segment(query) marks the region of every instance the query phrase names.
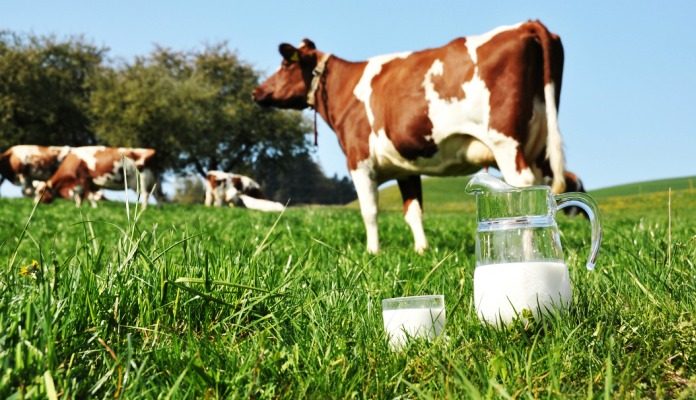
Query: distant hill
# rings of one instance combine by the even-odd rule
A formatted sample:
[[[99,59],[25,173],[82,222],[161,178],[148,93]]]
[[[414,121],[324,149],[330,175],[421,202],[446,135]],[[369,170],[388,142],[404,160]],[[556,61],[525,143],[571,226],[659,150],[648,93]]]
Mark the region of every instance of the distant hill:
[[[647,181],[622,185],[599,189],[588,192],[596,198],[600,198],[646,194],[660,192],[667,192],[670,188],[673,190],[679,190],[692,189],[696,188],[696,176],[686,177]]]
[[[470,179],[469,175],[464,177],[449,177],[445,178],[435,177],[422,178],[425,211],[432,210],[449,211],[460,210],[475,211],[474,197],[465,193],[465,187]],[[670,189],[675,190],[696,189],[696,176],[640,182],[593,190],[588,193],[597,199],[637,195],[668,191]],[[398,211],[402,209],[401,197],[397,184],[380,189],[379,196],[379,209],[387,211]],[[347,207],[359,209],[357,200],[348,204]]]

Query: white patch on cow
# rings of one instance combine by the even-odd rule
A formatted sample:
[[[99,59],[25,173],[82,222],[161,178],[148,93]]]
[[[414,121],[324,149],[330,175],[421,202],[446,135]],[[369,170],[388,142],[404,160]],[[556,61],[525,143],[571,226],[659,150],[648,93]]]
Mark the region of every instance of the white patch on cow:
[[[135,165],[136,167],[140,168],[144,166],[146,161],[148,157],[155,153],[150,149],[142,149],[138,148],[134,149],[130,148],[120,148],[116,151],[122,156],[127,155]]]
[[[397,58],[406,58],[413,52],[403,52],[401,53],[397,53],[378,56],[368,59],[367,63],[360,80],[354,89],[353,92],[357,99],[363,102],[365,105],[367,116],[371,127],[374,121],[374,114],[370,106],[370,97],[372,93],[371,83],[373,78],[378,75],[382,68],[382,65]]]
[[[462,88],[467,95],[463,100],[445,99],[441,98],[435,88],[431,77],[441,75],[443,66],[441,61],[436,60],[431,67],[425,74],[423,86],[425,90],[425,96],[429,106],[428,114],[433,126],[433,139],[438,145],[453,134],[459,133],[471,135],[485,143],[486,136],[490,113],[490,93],[485,84],[476,73],[472,80],[463,84]]]
[[[371,158],[378,167],[379,175],[377,176],[379,184],[392,179],[397,179],[414,174],[436,176],[464,175],[476,172],[483,165],[489,165],[493,163],[493,156],[489,148],[469,135],[451,135],[439,144],[439,151],[431,157],[412,160],[404,159],[394,146],[393,142],[387,137],[384,129],[369,135],[369,146]]]
[[[259,199],[249,196],[243,194],[239,194],[239,198],[246,208],[267,212],[279,212],[285,209],[284,205],[278,202],[263,199]]]
[[[536,181],[533,171],[528,167],[520,171],[517,171],[516,159],[518,142],[511,138],[491,129],[492,136],[498,136],[499,139],[493,147],[498,169],[503,175],[507,183],[514,186],[523,187],[534,185]]]
[[[41,152],[39,146],[33,145],[19,145],[12,147],[12,153],[24,162],[27,162],[30,158],[40,156]]]
[[[518,28],[523,23],[517,23],[519,24],[498,27],[490,31],[480,35],[471,36],[467,36],[466,43],[467,49],[472,60],[476,65],[478,61],[477,48],[486,43],[493,37],[502,32]]]
[[[78,156],[81,160],[85,162],[90,170],[95,170],[97,161],[96,157],[96,153],[105,149],[105,146],[85,146],[83,147],[72,148],[72,152]]]
[[[415,171],[415,167],[412,162],[403,158],[394,146],[393,142],[387,137],[383,128],[377,132],[369,134],[369,149],[371,157],[375,162],[380,172],[380,176],[376,177],[380,183],[398,176],[400,171],[406,171],[411,172]]]
[[[213,170],[208,172],[208,175],[214,176],[217,179],[225,179],[231,175],[233,175],[232,174],[217,170]]]
[[[71,149],[72,150],[70,146],[63,146],[59,148],[58,153],[58,161],[61,162],[67,157],[67,155],[71,153]]]
[[[372,163],[369,159],[359,162],[356,169],[350,171],[351,176],[358,196],[361,212],[366,229],[367,243],[367,252],[374,254],[379,251],[378,222],[378,197],[377,184]]]
[[[426,78],[429,76],[442,76],[444,73],[444,64],[441,60],[437,59],[436,59],[431,66],[431,67],[426,73]],[[426,81],[423,85],[425,88],[427,83],[427,78]]]
[[[427,249],[428,243],[424,232],[422,220],[422,208],[418,200],[413,200],[409,205],[404,217],[406,222],[410,227],[413,233],[415,246],[415,251],[422,254]]]

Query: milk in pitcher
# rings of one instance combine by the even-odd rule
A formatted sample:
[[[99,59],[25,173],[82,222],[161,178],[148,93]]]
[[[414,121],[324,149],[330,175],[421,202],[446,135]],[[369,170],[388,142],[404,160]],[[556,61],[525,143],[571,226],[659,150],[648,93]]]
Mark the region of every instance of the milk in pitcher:
[[[526,309],[532,311],[535,317],[539,317],[539,311],[545,314],[549,311],[566,308],[570,303],[572,294],[569,274],[566,264],[562,262],[552,262],[535,261],[531,262],[518,262],[482,265],[476,267],[474,274],[474,297],[477,314],[484,320],[497,326],[501,319],[506,325]]]

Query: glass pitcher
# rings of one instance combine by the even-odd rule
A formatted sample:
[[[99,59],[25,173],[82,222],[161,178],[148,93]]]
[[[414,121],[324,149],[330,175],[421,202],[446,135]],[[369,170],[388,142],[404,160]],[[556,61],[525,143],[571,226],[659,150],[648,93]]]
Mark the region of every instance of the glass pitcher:
[[[479,173],[473,177],[466,188],[467,193],[476,195],[477,218],[478,222],[476,238],[476,268],[474,274],[474,297],[476,310],[480,319],[497,326],[509,323],[517,317],[523,317],[530,310],[536,319],[541,315],[566,309],[570,304],[572,292],[568,269],[564,259],[558,228],[555,219],[556,211],[569,206],[578,206],[588,214],[592,228],[592,242],[589,259],[586,265],[588,270],[594,270],[602,235],[601,218],[597,203],[586,193],[566,193],[554,196],[549,186],[513,187],[487,173]]]

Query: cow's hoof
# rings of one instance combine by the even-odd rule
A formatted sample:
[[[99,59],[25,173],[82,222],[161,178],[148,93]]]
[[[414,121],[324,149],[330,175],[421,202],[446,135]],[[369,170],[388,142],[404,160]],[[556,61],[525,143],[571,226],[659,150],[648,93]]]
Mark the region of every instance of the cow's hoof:
[[[375,255],[379,253],[379,247],[372,246],[368,246],[366,249],[369,254],[371,254]]]

